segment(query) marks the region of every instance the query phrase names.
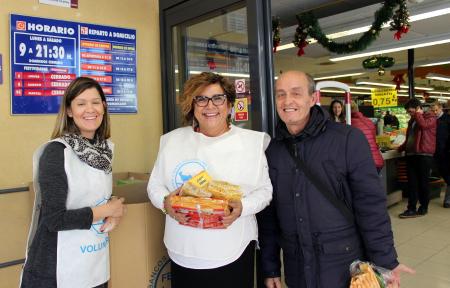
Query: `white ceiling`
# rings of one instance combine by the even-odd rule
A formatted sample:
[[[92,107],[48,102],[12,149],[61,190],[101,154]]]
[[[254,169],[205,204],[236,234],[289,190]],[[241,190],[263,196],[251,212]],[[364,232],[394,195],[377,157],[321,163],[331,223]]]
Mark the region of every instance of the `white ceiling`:
[[[368,57],[331,63],[328,58],[336,56],[317,43],[308,45],[305,50],[305,56],[296,57],[297,48],[289,49],[277,52],[274,57],[275,75],[279,74],[279,70],[301,69],[316,77],[322,76],[358,72],[365,72],[365,74],[352,78],[353,83],[360,78],[368,78],[391,83],[393,76],[387,71],[384,77],[377,76],[376,70],[365,70],[360,63]],[[408,43],[426,42],[433,38],[450,38],[450,14],[436,17],[411,23],[410,31],[399,41],[393,38],[395,32],[385,28],[378,39],[371,44],[367,50],[380,50],[388,46],[399,46]],[[343,31],[353,28],[369,25],[373,22],[375,12],[382,4],[376,4],[319,19],[319,23],[326,34]],[[299,13],[297,8],[308,10],[317,5],[323,7],[330,3],[335,4],[345,2],[365,2],[363,1],[324,1],[310,0],[306,1],[284,0],[272,0],[272,15],[277,17],[279,12],[283,19],[291,18],[295,19],[295,14]],[[415,49],[415,65],[444,60],[450,60],[450,44],[443,44],[430,47]],[[407,3],[411,15],[417,14],[438,9],[444,7],[450,8],[450,0],[425,0],[420,3]],[[396,64],[388,70],[398,70],[407,68],[407,50],[386,55],[395,58]],[[431,80],[415,77],[416,85],[433,85],[441,88],[450,86],[450,82]],[[282,44],[286,44],[292,41],[296,25],[282,27]],[[357,38],[362,34],[359,34],[336,39],[337,42],[342,42]],[[432,72],[437,69],[442,73],[443,67],[434,67],[427,68]],[[292,5],[290,10],[291,15],[287,15],[289,5]],[[448,69],[450,77],[450,65],[446,65]],[[377,1],[365,1],[373,3]]]

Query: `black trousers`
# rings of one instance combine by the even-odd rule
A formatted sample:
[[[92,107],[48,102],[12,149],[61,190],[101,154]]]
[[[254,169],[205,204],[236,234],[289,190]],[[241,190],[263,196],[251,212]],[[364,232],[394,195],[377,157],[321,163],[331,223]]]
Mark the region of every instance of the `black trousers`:
[[[448,186],[450,186],[450,153],[441,153],[437,155],[435,155],[435,160],[438,167],[440,173],[442,177]]]
[[[408,210],[416,211],[417,202],[419,202],[423,209],[427,210],[429,202],[429,177],[431,169],[431,165],[433,160],[432,156],[416,155],[406,156],[407,166],[408,188]]]
[[[235,261],[227,265],[213,269],[192,269],[183,267],[171,261],[171,288],[213,288],[254,288],[254,268],[255,246],[255,241],[251,241],[241,256]]]

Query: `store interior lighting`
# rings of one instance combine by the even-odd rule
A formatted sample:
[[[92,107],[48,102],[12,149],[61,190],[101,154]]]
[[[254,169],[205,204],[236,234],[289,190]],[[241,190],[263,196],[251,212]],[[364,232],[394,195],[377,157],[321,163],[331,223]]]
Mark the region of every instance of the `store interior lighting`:
[[[430,98],[437,99],[450,100],[450,96],[435,96],[431,95],[433,96],[429,96]]]
[[[406,94],[400,93],[396,95],[399,97],[409,97],[409,94]],[[416,93],[415,98],[423,98],[423,95],[417,94]]]
[[[356,85],[369,85],[385,87],[396,87],[396,85],[394,84],[383,83],[366,81],[358,81],[357,80]],[[415,86],[416,91],[417,90],[419,90],[430,91],[435,89],[431,87],[427,87]],[[404,85],[400,85],[400,88],[407,89],[408,89],[408,86]]]
[[[427,93],[432,94],[446,95],[450,95],[450,92],[440,91],[431,91]]]
[[[450,81],[450,77],[449,76],[433,73],[428,73],[426,76],[427,79],[443,81]]]
[[[216,73],[223,76],[230,77],[246,78],[250,78],[250,75],[248,74],[237,73],[219,72],[214,72]],[[206,71],[197,71],[193,70],[195,71],[189,71],[190,74],[200,74]]]
[[[417,21],[445,15],[450,13],[450,8],[445,8],[441,9],[410,16],[410,23]],[[334,33],[327,34],[326,36],[330,39],[337,39],[342,37],[349,36],[365,32],[369,30],[371,26],[367,25],[368,26],[364,26],[351,29]],[[281,45],[277,47],[277,51],[294,48],[295,46],[292,42],[287,44]],[[309,37],[308,42],[310,44],[318,42],[314,39],[310,39]],[[384,28],[390,27],[389,23],[387,23],[381,27]],[[420,47],[415,47],[418,48]],[[376,54],[371,54],[374,55]],[[366,56],[361,56],[364,57]]]
[[[322,93],[333,93],[342,94],[346,92],[343,90],[337,90],[327,89],[323,89],[319,91]],[[361,95],[370,95],[370,92],[365,92],[351,91],[350,94]]]
[[[431,41],[428,39],[423,40],[423,42],[399,47],[395,47],[386,49],[379,49],[372,51],[360,53],[353,54],[345,56],[341,56],[332,58],[330,58],[330,61],[335,62],[347,60],[354,59],[376,55],[385,54],[413,49],[426,47],[448,43],[450,43],[450,38],[448,34],[445,38],[439,40]]]
[[[341,78],[347,77],[356,76],[364,74],[365,73],[350,73],[348,74],[331,75],[330,76],[316,77],[314,79],[315,81],[320,80],[328,79]]]
[[[369,90],[376,89],[375,87],[361,86],[357,87],[359,86],[350,86],[348,87],[352,90],[356,89],[359,90]]]
[[[417,66],[419,67],[424,67],[437,66],[441,65],[450,64],[450,60],[448,61],[443,61],[430,63],[422,65]]]

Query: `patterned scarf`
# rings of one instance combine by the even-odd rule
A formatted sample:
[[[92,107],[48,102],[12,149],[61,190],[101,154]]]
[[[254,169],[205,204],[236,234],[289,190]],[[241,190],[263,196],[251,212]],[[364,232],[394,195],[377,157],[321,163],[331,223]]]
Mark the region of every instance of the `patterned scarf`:
[[[62,139],[68,143],[71,147],[80,160],[84,162],[90,166],[96,169],[103,170],[107,174],[112,173],[112,151],[109,147],[106,140],[101,141],[96,137],[93,141],[80,135],[76,134],[67,134],[62,136]]]

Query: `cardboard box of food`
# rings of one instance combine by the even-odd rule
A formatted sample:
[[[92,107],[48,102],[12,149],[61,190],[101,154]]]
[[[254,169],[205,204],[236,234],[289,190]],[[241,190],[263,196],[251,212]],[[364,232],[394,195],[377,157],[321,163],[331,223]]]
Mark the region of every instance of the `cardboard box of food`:
[[[163,242],[164,224],[165,217],[163,213],[152,205],[149,201],[146,189],[149,175],[142,173],[113,173],[114,184],[113,189],[113,195],[126,198],[127,212],[116,229],[110,233],[110,250],[111,278],[109,287],[115,288],[132,287],[159,287],[170,288],[170,262]]]

